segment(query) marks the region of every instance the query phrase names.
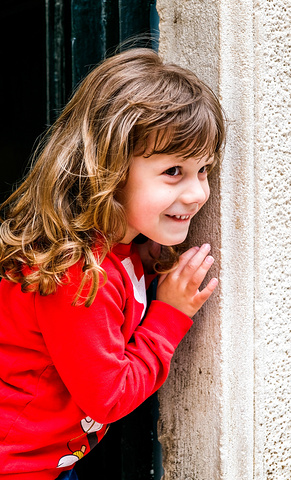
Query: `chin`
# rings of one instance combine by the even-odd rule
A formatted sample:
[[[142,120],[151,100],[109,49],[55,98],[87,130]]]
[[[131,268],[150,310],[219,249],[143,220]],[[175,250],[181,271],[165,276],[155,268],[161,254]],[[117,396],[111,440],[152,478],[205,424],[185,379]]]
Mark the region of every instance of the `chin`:
[[[156,242],[161,244],[162,245],[167,246],[171,247],[169,246],[174,246],[178,245],[182,243],[186,240],[187,236],[186,234],[184,237],[180,239],[176,239],[176,241],[164,241],[160,242],[158,241]]]

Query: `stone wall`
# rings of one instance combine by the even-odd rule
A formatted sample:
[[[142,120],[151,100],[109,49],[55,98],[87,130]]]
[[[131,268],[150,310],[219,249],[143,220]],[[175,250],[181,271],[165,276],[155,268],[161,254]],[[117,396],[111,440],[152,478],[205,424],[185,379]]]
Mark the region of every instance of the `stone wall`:
[[[228,119],[228,142],[221,170],[211,177],[211,199],[193,223],[189,238],[190,245],[211,242],[216,263],[212,269],[220,274],[220,288],[196,316],[194,326],[176,352],[170,376],[160,393],[160,440],[163,446],[164,480],[290,480],[291,474],[290,403],[291,399],[290,370],[290,251],[290,123],[289,119],[290,97],[290,7],[288,0],[235,1],[231,0],[156,0],[160,19],[160,52],[165,59],[193,69],[220,97]]]

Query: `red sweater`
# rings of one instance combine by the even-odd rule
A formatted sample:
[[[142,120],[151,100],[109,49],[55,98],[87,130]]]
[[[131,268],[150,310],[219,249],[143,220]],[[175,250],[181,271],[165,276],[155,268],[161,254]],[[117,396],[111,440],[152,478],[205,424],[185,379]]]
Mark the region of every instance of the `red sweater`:
[[[91,307],[70,305],[79,285],[80,268],[78,264],[69,270],[70,283],[57,289],[55,294],[44,296],[34,293],[21,293],[20,285],[4,280],[0,284],[0,477],[9,480],[53,480],[64,470],[69,469],[104,436],[108,425],[131,412],[162,385],[168,375],[171,359],[175,349],[192,324],[191,319],[167,304],[153,300],[145,317],[141,323],[145,307],[145,279],[140,258],[134,246],[119,244],[107,256],[102,265],[108,276],[106,284],[98,290],[96,298]]]

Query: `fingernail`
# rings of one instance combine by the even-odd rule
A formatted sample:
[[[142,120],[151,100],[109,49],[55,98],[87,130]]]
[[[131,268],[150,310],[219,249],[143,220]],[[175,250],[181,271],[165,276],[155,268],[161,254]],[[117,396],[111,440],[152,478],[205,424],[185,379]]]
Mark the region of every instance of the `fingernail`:
[[[214,258],[211,256],[207,256],[205,259],[205,263],[210,264],[212,264],[214,262]]]
[[[209,283],[211,287],[216,287],[218,284],[218,279],[216,278],[212,278],[210,282]]]
[[[201,248],[205,251],[209,251],[211,247],[210,248],[210,244],[206,244],[208,243],[204,244],[203,244]]]

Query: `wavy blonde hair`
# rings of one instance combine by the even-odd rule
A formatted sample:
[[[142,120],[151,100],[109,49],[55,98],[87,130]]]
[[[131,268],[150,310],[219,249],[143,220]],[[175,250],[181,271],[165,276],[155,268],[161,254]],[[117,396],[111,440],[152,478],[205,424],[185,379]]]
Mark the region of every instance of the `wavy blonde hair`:
[[[79,298],[85,284],[90,280],[85,305],[89,307],[94,299],[100,282],[100,274],[105,277],[101,264],[109,250],[124,237],[127,223],[123,207],[117,199],[119,193],[126,181],[133,153],[137,143],[146,153],[148,136],[155,132],[154,148],[147,155],[158,153],[178,154],[187,157],[205,154],[214,155],[218,160],[224,140],[224,118],[219,102],[211,90],[190,71],[171,64],[164,64],[158,54],[147,48],[137,48],[123,52],[104,61],[85,78],[55,123],[49,130],[36,151],[34,164],[28,176],[16,191],[1,205],[2,215],[0,234],[0,276],[15,282],[20,282],[23,291],[39,291],[41,295],[48,295],[55,291],[58,285],[68,281],[65,274],[69,267],[82,260],[83,274],[74,303]]]

